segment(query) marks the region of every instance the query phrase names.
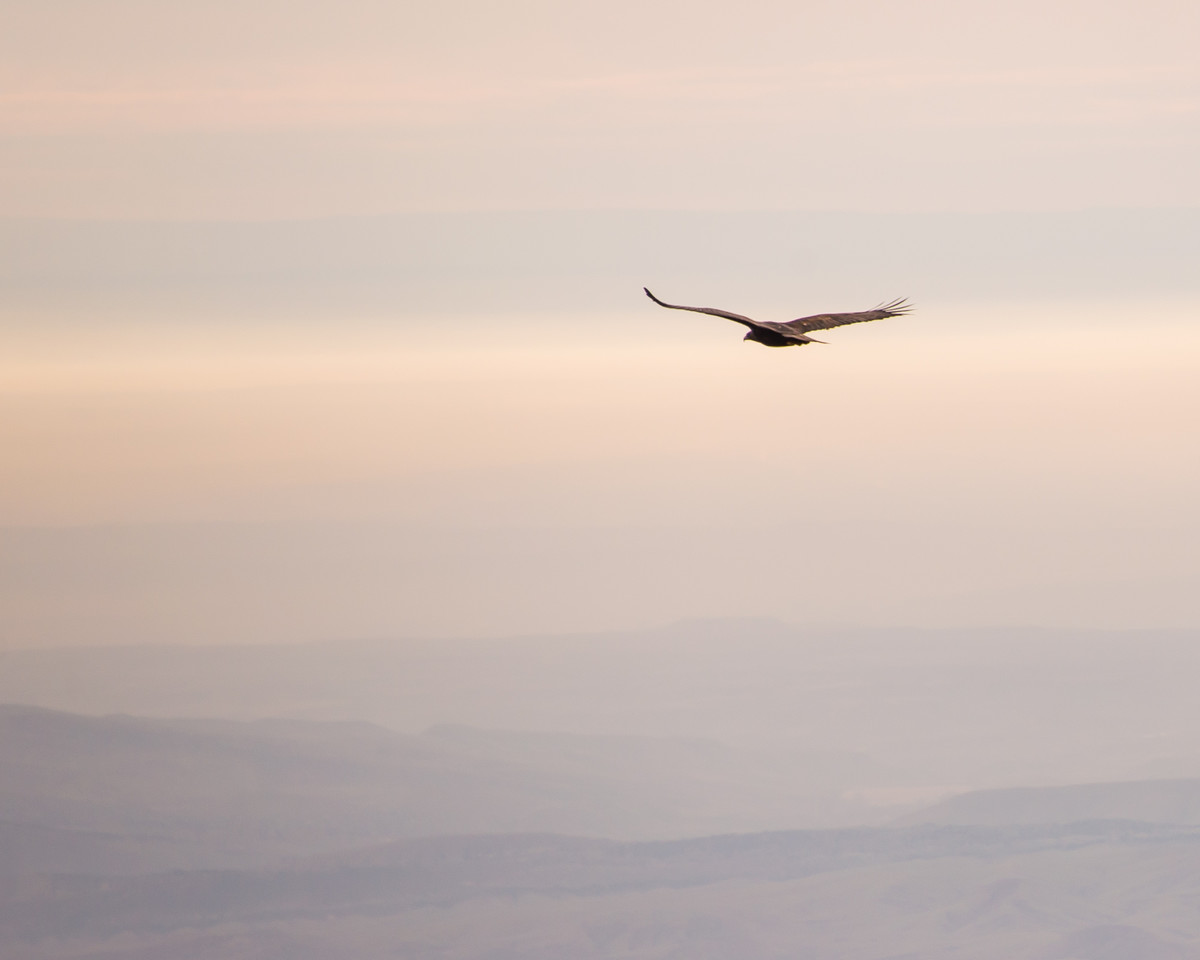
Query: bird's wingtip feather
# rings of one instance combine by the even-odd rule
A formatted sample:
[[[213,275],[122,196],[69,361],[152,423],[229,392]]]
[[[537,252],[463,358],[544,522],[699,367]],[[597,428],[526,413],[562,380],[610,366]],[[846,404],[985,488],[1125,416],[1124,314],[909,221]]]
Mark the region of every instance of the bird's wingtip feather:
[[[908,298],[897,298],[892,301],[881,304],[874,309],[885,311],[892,315],[902,315],[909,312],[913,309],[913,305],[908,302]]]

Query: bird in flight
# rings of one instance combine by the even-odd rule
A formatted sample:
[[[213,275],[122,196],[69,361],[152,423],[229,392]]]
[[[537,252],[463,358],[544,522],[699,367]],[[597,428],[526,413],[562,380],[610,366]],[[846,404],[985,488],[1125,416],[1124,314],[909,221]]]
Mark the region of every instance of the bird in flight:
[[[903,315],[913,308],[903,299],[895,300],[870,310],[858,312],[818,314],[780,323],[756,321],[748,317],[717,308],[673,305],[660,300],[644,287],[644,291],[651,300],[664,308],[691,311],[728,319],[748,327],[749,331],[744,338],[771,347],[783,347],[825,342],[806,336],[811,332],[856,323]]]

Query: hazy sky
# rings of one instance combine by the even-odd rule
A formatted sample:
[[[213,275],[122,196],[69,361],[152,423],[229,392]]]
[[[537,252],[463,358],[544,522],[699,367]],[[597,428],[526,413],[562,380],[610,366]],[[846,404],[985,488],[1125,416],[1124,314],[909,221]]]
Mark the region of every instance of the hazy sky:
[[[625,3],[142,2],[8,1],[0,34],[0,282],[0,573],[0,642],[8,646],[141,640],[286,640],[347,635],[587,629],[746,613],[825,623],[1198,625],[1200,338],[1197,19],[1195,3]],[[773,351],[740,342],[741,330],[719,320],[657,310],[640,296],[643,282],[663,296],[779,319],[910,295],[920,308],[911,318],[835,332],[833,346]],[[480,219],[480,211],[594,211],[571,219]],[[222,221],[220,228],[157,228],[143,222]],[[1077,213],[1099,209],[1157,210],[1153,217]],[[762,211],[737,223],[703,211]],[[786,211],[834,211],[825,219],[787,219]]]
[[[394,2],[390,0],[223,0],[163,3],[148,0],[5,0],[0,46],[1,211],[24,215],[135,217],[269,217],[432,210],[553,208],[971,210],[1196,205],[1200,92],[1194,39],[1200,32],[1200,11],[1189,0],[980,0],[778,0],[727,3],[644,0]]]

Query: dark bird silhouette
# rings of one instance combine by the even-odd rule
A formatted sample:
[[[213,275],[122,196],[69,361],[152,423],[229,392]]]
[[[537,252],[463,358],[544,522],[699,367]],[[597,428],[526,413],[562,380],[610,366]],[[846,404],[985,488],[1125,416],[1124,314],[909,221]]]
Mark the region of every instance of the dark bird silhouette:
[[[644,287],[644,291],[651,300],[664,308],[691,311],[728,319],[748,327],[749,331],[744,338],[771,347],[783,347],[825,342],[806,336],[811,332],[856,323],[903,315],[913,308],[902,298],[879,306],[871,310],[849,313],[832,313],[812,315],[781,323],[756,321],[748,317],[717,308],[673,305],[660,300]]]

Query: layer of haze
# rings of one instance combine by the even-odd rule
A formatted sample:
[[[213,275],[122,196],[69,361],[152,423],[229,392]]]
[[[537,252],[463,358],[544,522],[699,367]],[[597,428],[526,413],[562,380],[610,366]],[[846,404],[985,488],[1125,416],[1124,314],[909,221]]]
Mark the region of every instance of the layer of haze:
[[[0,211],[31,216],[259,218],[430,210],[605,208],[935,210],[1069,209],[1094,206],[1170,206],[1197,203],[1199,70],[1194,49],[1200,14],[1189,0],[983,0],[967,4],[950,0],[750,0],[746,3],[516,0],[512,3],[274,0],[156,3],[149,0],[8,0],[0,40]]]
[[[1191,276],[1200,230],[1195,214],[1105,214],[1040,216],[628,215],[495,216],[214,228],[60,224],[25,246],[3,335],[4,620],[9,646],[139,640],[281,640],[325,637],[609,629],[697,616],[765,615],[806,623],[951,625],[1190,626],[1196,624],[1197,444],[1200,295]],[[651,273],[658,293],[786,319],[801,304],[859,306],[910,291],[921,307],[910,317],[827,333],[831,344],[776,351],[741,341],[741,329],[720,319],[658,309],[640,294]],[[437,224],[457,240],[412,262],[405,245]],[[320,238],[330,231],[346,263],[323,259]],[[114,254],[139,243],[155,253],[123,265]],[[221,259],[237,248],[240,275]]]

